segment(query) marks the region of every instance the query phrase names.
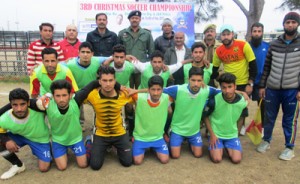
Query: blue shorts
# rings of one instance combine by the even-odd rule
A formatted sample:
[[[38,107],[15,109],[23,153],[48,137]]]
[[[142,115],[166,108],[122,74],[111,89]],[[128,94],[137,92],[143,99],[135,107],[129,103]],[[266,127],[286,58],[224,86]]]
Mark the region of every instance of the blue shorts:
[[[217,142],[216,148],[212,148],[215,149],[221,149],[225,148],[235,150],[241,151],[242,153],[242,147],[240,141],[240,139],[238,138],[233,138],[231,139],[219,139],[218,138],[219,142]],[[209,150],[211,150],[211,148],[209,145]],[[210,140],[210,137],[207,139]]]
[[[164,139],[163,138],[158,140],[150,142],[146,142],[137,140],[134,140],[132,147],[133,156],[137,156],[145,153],[145,150],[148,148],[153,148],[155,151],[160,153],[169,155],[169,152],[168,147]]]
[[[11,133],[12,132],[8,132],[8,136],[20,147],[27,145],[31,148],[32,154],[36,156],[40,160],[44,161],[45,162],[50,162],[51,160],[50,147],[50,143],[39,143],[31,141],[28,139],[20,135]]]
[[[52,144],[53,157],[56,158],[60,157],[66,154],[67,154],[68,148],[70,148],[76,156],[81,156],[85,154],[86,154],[86,148],[85,148],[83,140],[80,141],[74,144],[69,146],[65,146],[58,143],[54,142]]]
[[[182,136],[173,132],[171,132],[170,139],[170,146],[173,147],[177,147],[181,146],[182,143],[185,138],[187,139],[190,145],[198,147],[202,147],[203,144],[200,132],[197,133],[191,136]]]

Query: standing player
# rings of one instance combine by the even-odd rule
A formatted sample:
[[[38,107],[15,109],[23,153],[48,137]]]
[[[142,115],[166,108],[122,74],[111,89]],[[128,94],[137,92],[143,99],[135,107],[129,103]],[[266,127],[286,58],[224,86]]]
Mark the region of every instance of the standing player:
[[[237,90],[246,92],[249,96],[252,94],[254,82],[257,72],[255,56],[253,52],[249,43],[241,40],[234,40],[234,33],[232,25],[224,25],[220,28],[221,38],[223,44],[217,48],[213,58],[213,73],[212,78],[216,78],[219,72],[218,71],[219,67],[222,63],[224,67],[224,72],[234,74],[237,78],[236,80]],[[238,123],[239,132],[243,135],[245,134],[245,119],[248,115],[248,110],[242,114],[240,119]],[[243,126],[243,132],[241,130]]]
[[[79,89],[81,89],[89,83],[97,78],[97,71],[101,64],[108,57],[93,57],[94,51],[92,45],[88,42],[82,42],[80,46],[79,47],[79,55],[78,57],[71,60],[67,63],[67,66],[71,71],[74,77]],[[85,119],[84,116],[84,111],[83,104],[80,109],[80,123],[82,127],[82,130],[85,131],[84,124]]]
[[[161,52],[157,50],[152,53],[150,57],[150,63],[147,62],[147,63],[138,62],[134,64],[135,68],[139,71],[141,72],[141,83],[139,87],[139,89],[143,89],[147,88],[148,80],[154,75],[159,75],[163,78],[164,82],[164,86],[166,86],[168,80],[171,74],[173,74],[175,72],[185,64],[191,61],[189,60],[185,60],[175,64],[171,65],[168,66],[168,70],[164,71],[163,69],[164,63],[164,56]]]
[[[204,113],[206,117],[204,119],[205,123],[210,135],[209,140],[209,149],[211,158],[213,162],[217,163],[221,162],[223,154],[223,147],[227,150],[230,158],[232,162],[237,164],[241,161],[242,157],[242,147],[238,135],[237,122],[242,112],[247,105],[247,101],[240,95],[235,92],[236,86],[235,82],[236,78],[233,74],[228,73],[224,73],[219,77],[219,81],[222,92],[218,94],[213,98],[210,99]]]
[[[58,63],[58,55],[55,49],[51,48],[44,48],[41,53],[43,61],[43,64],[36,68],[34,70],[30,77],[30,87],[31,97],[33,98],[37,98],[39,94],[40,95],[44,95],[45,93],[50,92],[50,86],[53,81],[61,79],[65,79],[69,81],[72,85],[72,92],[77,91],[78,89],[76,82],[71,71],[66,67]]]
[[[261,116],[262,126],[264,123],[264,100],[259,97],[259,83],[263,72],[265,61],[269,46],[269,43],[263,41],[264,25],[260,23],[256,22],[258,23],[254,23],[251,27],[251,39],[249,43],[254,53],[256,58],[257,70],[257,74],[254,83],[252,95],[252,100],[257,102],[258,105],[261,99],[262,100],[260,108],[261,110]]]
[[[210,81],[210,77],[212,73],[212,65],[209,65],[209,68],[207,68],[204,62],[205,62],[204,55],[205,57],[205,51],[206,47],[205,46],[202,42],[197,42],[199,43],[194,43],[191,48],[192,54],[192,63],[185,64],[183,67],[185,84],[189,82],[189,69],[193,67],[202,68],[204,72],[203,77],[203,79],[204,83],[208,85],[209,81]]]

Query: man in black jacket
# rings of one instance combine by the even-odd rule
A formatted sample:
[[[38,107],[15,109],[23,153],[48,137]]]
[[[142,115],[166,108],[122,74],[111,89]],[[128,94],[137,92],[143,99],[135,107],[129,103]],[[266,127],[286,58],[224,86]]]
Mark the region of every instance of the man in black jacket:
[[[88,33],[86,39],[87,42],[90,42],[93,47],[94,52],[94,56],[103,56],[108,57],[112,55],[113,53],[112,49],[115,45],[119,43],[119,40],[117,34],[107,29],[107,23],[108,23],[107,19],[107,15],[104,13],[97,13],[95,19],[96,19],[96,23],[98,27],[95,30]]]
[[[284,160],[291,160],[294,156],[294,146],[297,129],[297,123],[299,112],[300,90],[300,80],[299,78],[300,74],[299,70],[300,66],[300,36],[297,30],[300,23],[300,15],[295,12],[290,12],[285,15],[283,22],[284,34],[280,35],[277,39],[271,42],[265,61],[263,73],[259,85],[259,93],[260,97],[265,99],[265,104],[264,133],[263,142],[257,147],[257,151],[263,153],[267,151],[270,147],[270,142],[272,138],[272,133],[278,113],[280,105],[282,106],[283,115],[282,120],[282,125],[285,138],[285,148],[280,154],[279,159]]]

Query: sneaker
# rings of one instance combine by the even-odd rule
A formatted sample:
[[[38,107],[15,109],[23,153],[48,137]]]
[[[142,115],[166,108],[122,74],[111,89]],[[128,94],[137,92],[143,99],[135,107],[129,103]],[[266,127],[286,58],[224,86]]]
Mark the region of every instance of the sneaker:
[[[265,153],[269,148],[270,150],[270,143],[266,141],[264,141],[261,143],[260,144],[256,149],[257,151],[261,153]]]
[[[22,172],[25,171],[25,166],[23,162],[23,165],[20,167],[16,166],[18,165],[13,165],[10,169],[1,175],[1,179],[8,179],[16,175],[17,174]]]
[[[281,153],[279,157],[279,159],[287,161],[291,160],[294,156],[295,158],[294,151],[294,150],[289,148],[285,148]]]
[[[240,136],[244,136],[246,133],[246,127],[243,125],[240,131]]]

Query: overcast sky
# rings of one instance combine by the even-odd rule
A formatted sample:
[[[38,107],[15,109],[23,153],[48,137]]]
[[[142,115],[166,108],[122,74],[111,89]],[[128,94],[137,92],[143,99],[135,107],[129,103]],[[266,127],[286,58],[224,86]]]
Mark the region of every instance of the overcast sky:
[[[25,31],[32,30],[38,30],[38,25],[42,22],[50,22],[54,24],[56,31],[64,31],[65,27],[72,22],[77,23],[77,18],[78,0],[53,0],[49,1],[39,0],[8,0],[0,6],[0,30],[21,30]],[[215,23],[220,27],[223,23],[232,24],[236,31],[246,30],[246,18],[242,12],[232,0],[217,0],[223,6],[223,10],[220,12],[217,20],[213,20],[209,23]],[[279,6],[282,0],[265,0],[265,5],[261,20],[261,21],[265,26],[265,31],[268,32],[282,28],[282,22],[284,15],[289,11],[275,10],[275,7]],[[201,32],[206,24],[195,26],[196,31]],[[248,2],[248,0],[241,0],[241,2]],[[109,2],[106,0],[100,0],[100,1]],[[247,9],[249,7],[245,4]],[[120,2],[121,0],[116,1]]]

